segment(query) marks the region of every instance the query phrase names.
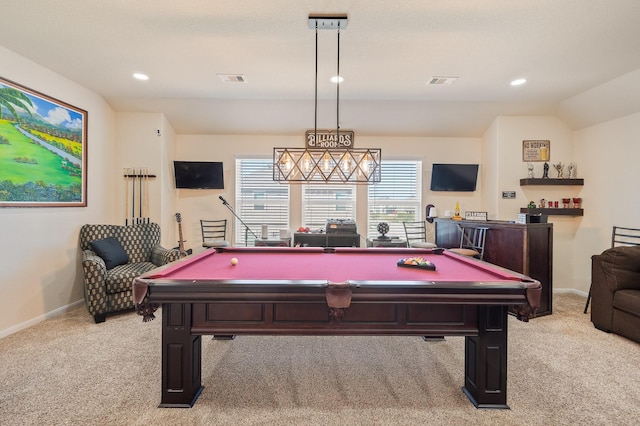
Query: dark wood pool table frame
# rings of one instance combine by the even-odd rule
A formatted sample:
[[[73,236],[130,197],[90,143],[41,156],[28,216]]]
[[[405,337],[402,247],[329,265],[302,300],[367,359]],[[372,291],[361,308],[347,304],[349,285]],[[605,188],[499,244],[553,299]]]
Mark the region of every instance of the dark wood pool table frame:
[[[194,281],[155,277],[159,274],[152,272],[134,280],[134,298],[140,314],[146,313],[148,318],[158,305],[162,305],[162,393],[160,407],[192,407],[203,390],[201,379],[201,336],[270,335],[397,335],[420,336],[465,336],[465,375],[463,391],[477,408],[509,408],[507,404],[507,333],[508,309],[516,307],[521,313],[519,319],[527,321],[539,304],[540,282],[514,272],[519,279],[509,284],[466,282],[453,284],[449,282],[402,286],[397,283],[369,285],[364,281],[335,286],[314,281],[237,283],[231,280]],[[361,249],[366,256],[368,250],[403,250],[396,253],[405,253],[404,249],[377,249]],[[427,251],[407,249],[408,254]],[[255,250],[280,250],[275,248],[255,248]]]

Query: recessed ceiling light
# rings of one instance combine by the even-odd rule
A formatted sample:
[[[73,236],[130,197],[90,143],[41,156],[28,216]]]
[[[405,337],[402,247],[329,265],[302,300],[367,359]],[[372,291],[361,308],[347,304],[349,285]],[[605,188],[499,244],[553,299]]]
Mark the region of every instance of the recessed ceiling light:
[[[342,83],[344,80],[344,78],[340,76],[335,76],[331,77],[330,81],[334,83]]]
[[[140,73],[135,73],[134,72],[133,77],[139,80],[145,80],[143,81],[149,80],[149,77],[147,75]]]
[[[526,83],[528,81],[524,78],[520,78],[518,79],[512,80],[510,84],[513,86],[518,86]]]

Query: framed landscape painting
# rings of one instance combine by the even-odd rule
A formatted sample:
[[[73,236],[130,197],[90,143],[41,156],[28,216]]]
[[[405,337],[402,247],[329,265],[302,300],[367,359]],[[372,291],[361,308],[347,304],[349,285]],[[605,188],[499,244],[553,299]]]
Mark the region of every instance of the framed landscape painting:
[[[87,150],[87,112],[58,100],[0,77],[0,207],[67,207],[86,206],[87,172],[86,168]]]

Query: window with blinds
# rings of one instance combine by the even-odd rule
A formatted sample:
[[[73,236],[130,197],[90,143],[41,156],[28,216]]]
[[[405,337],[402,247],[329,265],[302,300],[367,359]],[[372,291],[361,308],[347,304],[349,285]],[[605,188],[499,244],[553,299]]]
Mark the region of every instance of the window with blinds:
[[[303,185],[302,190],[302,222],[304,227],[308,227],[313,230],[322,229],[326,229],[327,219],[346,219],[355,220],[356,202],[355,185],[323,185],[318,184],[316,185]]]
[[[367,234],[368,238],[374,238],[379,235],[377,225],[381,222],[388,222],[390,230],[387,236],[404,237],[403,221],[419,221],[422,217],[422,165],[421,161],[383,161],[381,165],[381,182],[368,186],[368,225]]]
[[[267,224],[270,238],[277,238],[280,230],[289,230],[289,185],[277,183],[273,179],[273,166],[272,159],[236,159],[236,191],[235,212],[260,239],[262,226]],[[246,227],[235,218],[235,244],[239,246],[253,246],[255,238],[250,232],[246,232]]]

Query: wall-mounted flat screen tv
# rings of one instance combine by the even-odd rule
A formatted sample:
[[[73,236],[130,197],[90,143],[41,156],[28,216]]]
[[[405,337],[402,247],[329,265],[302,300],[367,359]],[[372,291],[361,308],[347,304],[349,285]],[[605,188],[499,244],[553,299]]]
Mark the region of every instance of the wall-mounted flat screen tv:
[[[224,189],[223,162],[180,161],[174,161],[175,182],[176,188],[193,189]]]
[[[478,170],[478,164],[435,164],[434,162],[432,170],[430,190],[435,191],[448,191],[471,192],[475,191],[476,187]]]

